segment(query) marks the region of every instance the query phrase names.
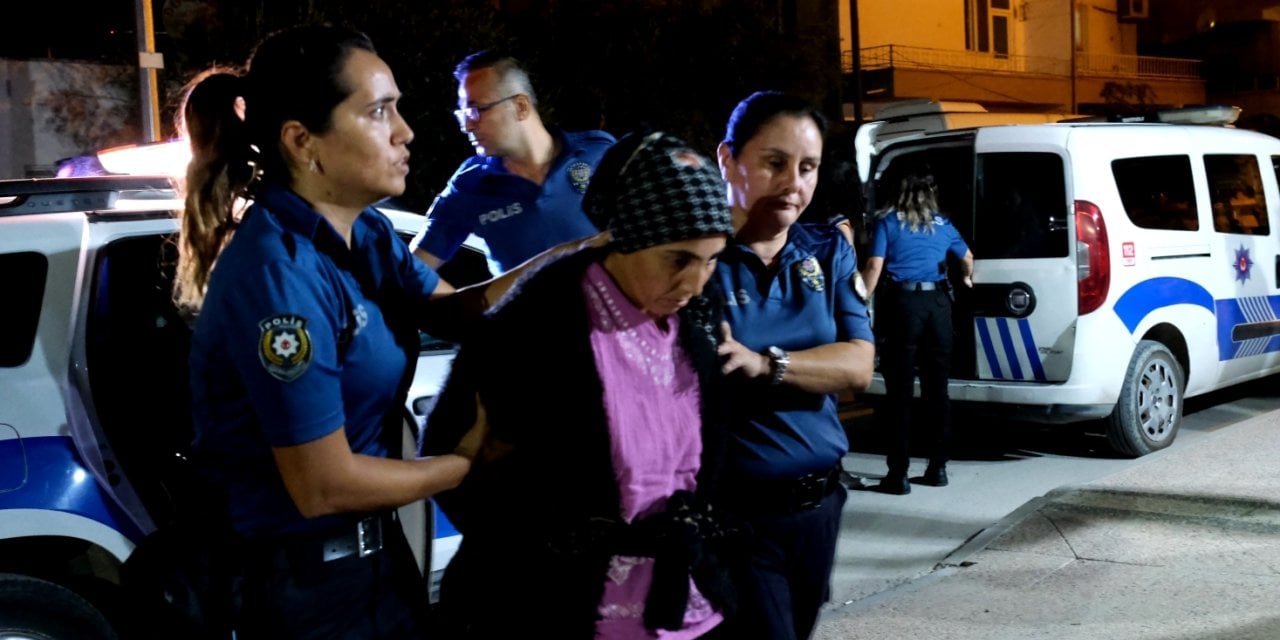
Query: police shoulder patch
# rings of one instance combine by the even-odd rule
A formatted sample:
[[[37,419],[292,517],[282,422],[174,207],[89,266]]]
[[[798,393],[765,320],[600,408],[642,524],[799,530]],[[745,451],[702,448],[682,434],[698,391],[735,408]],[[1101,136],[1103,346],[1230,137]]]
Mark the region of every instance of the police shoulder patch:
[[[284,382],[290,382],[301,376],[308,369],[312,356],[312,343],[306,327],[307,319],[295,314],[276,314],[260,321],[259,357],[264,367],[270,375]]]

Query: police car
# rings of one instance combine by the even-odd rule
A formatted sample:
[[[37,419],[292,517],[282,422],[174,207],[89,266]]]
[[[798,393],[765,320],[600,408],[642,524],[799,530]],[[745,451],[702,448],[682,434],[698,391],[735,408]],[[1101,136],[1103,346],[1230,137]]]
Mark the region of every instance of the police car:
[[[1140,122],[1072,122],[992,126],[914,134],[877,142],[873,124],[858,133],[868,211],[890,203],[900,178],[910,171],[931,171],[939,187],[940,206],[966,238],[975,256],[974,288],[958,287],[954,316],[957,339],[949,390],[953,400],[1013,413],[1021,419],[1048,422],[1103,421],[1110,445],[1121,454],[1136,457],[1168,446],[1177,435],[1186,398],[1280,371],[1280,231],[1269,223],[1280,211],[1280,139],[1223,125],[1239,114],[1239,109],[1171,110]],[[883,380],[877,375],[869,393],[884,394]]]
[[[149,628],[154,621],[139,618],[120,588],[120,569],[143,538],[169,519],[183,495],[182,479],[191,437],[187,376],[188,328],[169,297],[176,258],[174,239],[179,224],[171,212],[182,207],[166,176],[110,176],[0,182],[0,300],[4,300],[6,330],[0,334],[0,636],[23,638],[113,638],[133,631],[127,621]],[[411,452],[417,431],[445,377],[453,355],[453,346],[424,335],[419,365],[406,412],[406,450]],[[406,530],[422,562],[438,575],[459,537],[445,521],[437,523],[422,503],[403,509]],[[422,216],[390,209],[386,211],[406,239],[421,227]],[[460,269],[484,269],[484,255],[466,251]]]

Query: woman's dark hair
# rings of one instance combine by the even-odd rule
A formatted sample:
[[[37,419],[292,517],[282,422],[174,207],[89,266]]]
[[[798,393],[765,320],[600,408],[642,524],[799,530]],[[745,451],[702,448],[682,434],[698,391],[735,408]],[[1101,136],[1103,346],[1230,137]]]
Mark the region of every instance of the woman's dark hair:
[[[932,174],[916,172],[906,175],[901,180],[898,193],[893,206],[880,212],[881,217],[894,212],[912,232],[934,233],[933,225],[934,213],[938,208],[936,183]]]
[[[330,130],[332,110],[352,93],[353,88],[346,83],[342,73],[350,54],[356,50],[377,53],[367,35],[348,28],[325,25],[305,25],[272,34],[259,44],[250,58],[245,76],[245,122],[250,142],[258,147],[263,180],[284,184],[287,167],[277,144],[282,125],[288,120],[296,120],[312,132],[322,134]]]
[[[810,118],[816,125],[822,137],[826,136],[828,125],[826,117],[806,100],[797,96],[776,91],[758,91],[739,102],[729,117],[724,141],[733,157],[738,157],[742,149],[760,130],[763,126],[779,115]]]
[[[256,180],[287,186],[292,182],[289,165],[278,142],[283,123],[295,119],[315,134],[329,131],[332,111],[354,91],[341,75],[350,54],[357,49],[376,53],[368,37],[353,29],[328,25],[302,25],[271,34],[256,47],[244,72],[227,68],[211,69],[190,81],[180,116],[179,130],[184,129],[192,147],[192,159],[188,167],[175,298],[180,307],[192,313],[199,309],[214,261],[231,236],[239,218],[238,199],[247,195]]]

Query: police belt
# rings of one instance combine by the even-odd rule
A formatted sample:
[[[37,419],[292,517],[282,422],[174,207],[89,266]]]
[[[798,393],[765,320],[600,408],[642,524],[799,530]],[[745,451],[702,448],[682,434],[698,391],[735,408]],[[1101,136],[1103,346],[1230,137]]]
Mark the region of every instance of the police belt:
[[[729,482],[726,486],[730,494],[727,504],[735,510],[747,514],[785,514],[811,510],[820,505],[823,500],[838,488],[842,488],[840,481],[842,467],[838,463],[827,469],[794,478],[780,479],[744,479]]]
[[[902,282],[894,281],[890,280],[889,282],[894,289],[901,291],[927,292],[932,291],[945,291],[949,285],[946,280],[934,281]]]
[[[384,546],[384,532],[389,535],[393,526],[398,526],[394,511],[373,514],[359,520],[317,531],[295,532],[248,540],[243,544],[250,559],[267,561],[292,567],[307,566],[335,561],[351,557],[364,558],[380,552]]]

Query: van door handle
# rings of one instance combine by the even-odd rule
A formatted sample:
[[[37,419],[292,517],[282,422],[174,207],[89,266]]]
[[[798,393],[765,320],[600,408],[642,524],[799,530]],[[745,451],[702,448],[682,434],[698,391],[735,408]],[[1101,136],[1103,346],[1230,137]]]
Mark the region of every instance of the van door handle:
[[[1280,254],[1275,256],[1275,268],[1276,288],[1280,288]]]

